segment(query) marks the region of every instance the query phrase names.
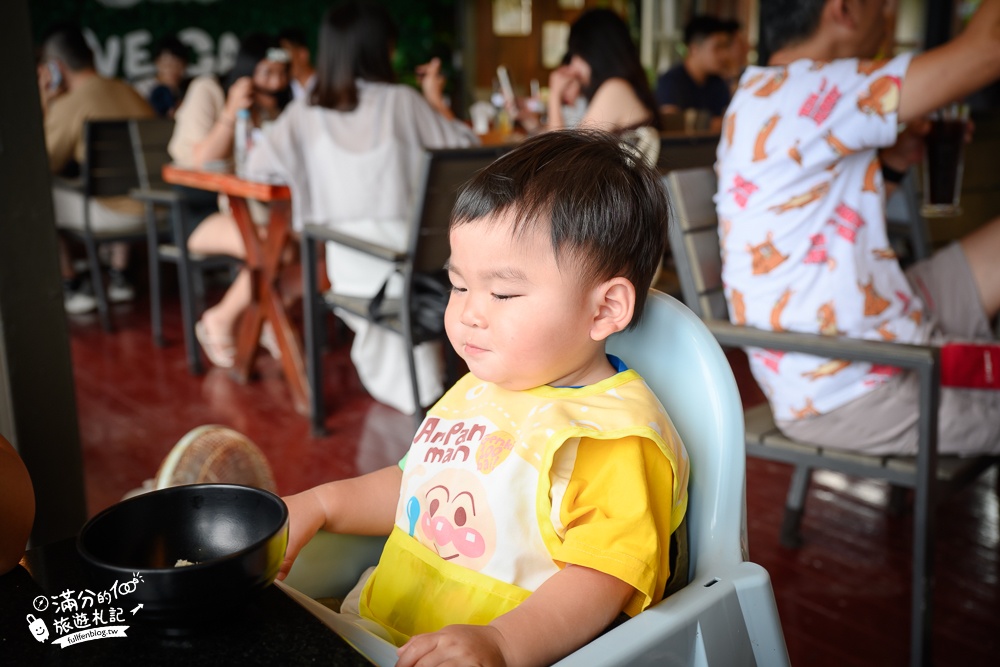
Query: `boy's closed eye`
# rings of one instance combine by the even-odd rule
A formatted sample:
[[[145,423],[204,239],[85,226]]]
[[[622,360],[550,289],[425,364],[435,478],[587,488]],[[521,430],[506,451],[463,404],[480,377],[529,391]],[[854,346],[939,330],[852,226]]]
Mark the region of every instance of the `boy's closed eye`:
[[[499,294],[491,292],[491,297],[498,301],[503,301],[515,298],[521,295],[513,294]],[[461,294],[468,292],[467,288],[457,286],[453,284],[451,286],[451,292]]]
[[[447,267],[449,280],[452,293],[462,294],[468,292],[468,288],[462,284],[461,275],[449,261]],[[491,298],[498,301],[504,301],[512,299],[523,295],[518,293],[509,293],[505,291],[501,293],[490,291]],[[511,280],[523,280],[522,274],[518,273],[514,276],[508,277],[506,272],[490,272],[488,278],[494,280],[500,280],[504,278]]]

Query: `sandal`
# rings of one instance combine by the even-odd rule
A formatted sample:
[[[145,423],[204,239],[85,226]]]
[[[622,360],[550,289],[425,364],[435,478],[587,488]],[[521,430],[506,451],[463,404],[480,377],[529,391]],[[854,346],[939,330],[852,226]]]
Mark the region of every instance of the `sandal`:
[[[273,358],[281,360],[281,352],[273,326],[270,322],[264,322],[262,326],[259,342],[260,346],[264,348]]]
[[[206,355],[213,365],[223,368],[230,368],[234,366],[236,350],[232,340],[228,341],[210,338],[207,329],[202,321],[199,320],[195,326],[195,334],[200,344]]]

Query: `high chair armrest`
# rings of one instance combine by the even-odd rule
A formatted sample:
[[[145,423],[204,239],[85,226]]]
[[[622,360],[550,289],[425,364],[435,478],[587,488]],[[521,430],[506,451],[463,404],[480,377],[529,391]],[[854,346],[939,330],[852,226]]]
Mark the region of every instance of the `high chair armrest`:
[[[369,567],[377,563],[386,538],[380,537],[336,534],[320,531],[301,551],[284,583],[314,598],[334,597],[343,598],[358,581],[362,573]]]

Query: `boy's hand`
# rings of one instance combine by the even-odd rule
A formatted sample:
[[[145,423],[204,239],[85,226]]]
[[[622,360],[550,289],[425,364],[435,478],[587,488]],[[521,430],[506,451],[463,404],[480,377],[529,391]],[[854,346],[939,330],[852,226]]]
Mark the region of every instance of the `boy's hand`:
[[[277,576],[277,580],[283,580],[290,570],[295,559],[301,550],[323,526],[326,521],[323,505],[315,490],[310,489],[301,493],[281,498],[288,508],[289,516],[289,540],[284,559]]]
[[[437,632],[414,636],[397,651],[399,658],[396,667],[431,667],[437,665],[456,665],[476,667],[502,667],[506,665],[505,655],[503,650],[504,638],[498,630],[490,626],[462,625],[450,625]]]

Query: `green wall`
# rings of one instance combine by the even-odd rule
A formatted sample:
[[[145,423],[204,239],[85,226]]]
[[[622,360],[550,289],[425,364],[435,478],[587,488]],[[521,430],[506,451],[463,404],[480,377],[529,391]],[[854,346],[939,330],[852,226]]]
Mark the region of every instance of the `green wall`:
[[[106,75],[135,79],[150,75],[153,70],[150,51],[161,37],[176,33],[191,47],[194,54],[191,70],[192,75],[224,71],[232,62],[240,36],[256,31],[275,32],[291,26],[302,28],[310,38],[314,55],[317,25],[332,0],[31,0],[30,7],[34,40],[37,44],[51,25],[63,21],[75,21],[85,29],[94,46],[99,70]],[[400,30],[400,43],[397,50],[397,69],[406,80],[415,66],[433,56],[439,56],[448,64],[455,48],[456,0],[384,0]]]

